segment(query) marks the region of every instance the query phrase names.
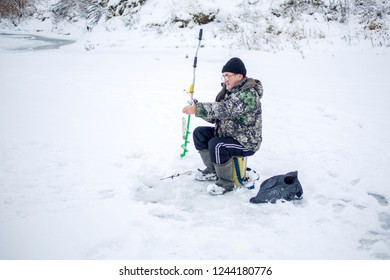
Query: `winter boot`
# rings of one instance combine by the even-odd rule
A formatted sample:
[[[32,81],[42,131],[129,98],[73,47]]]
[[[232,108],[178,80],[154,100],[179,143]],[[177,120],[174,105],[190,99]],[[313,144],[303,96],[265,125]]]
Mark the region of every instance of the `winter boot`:
[[[217,195],[221,195],[234,189],[233,175],[232,170],[232,159],[229,160],[229,161],[223,164],[214,164],[216,172],[218,179],[215,183],[211,184],[207,187],[207,191],[212,194]]]
[[[212,163],[211,158],[208,150],[200,150],[199,152],[202,160],[206,167],[203,171],[198,169],[198,171],[195,175],[195,179],[199,181],[216,181],[217,177],[213,162]]]

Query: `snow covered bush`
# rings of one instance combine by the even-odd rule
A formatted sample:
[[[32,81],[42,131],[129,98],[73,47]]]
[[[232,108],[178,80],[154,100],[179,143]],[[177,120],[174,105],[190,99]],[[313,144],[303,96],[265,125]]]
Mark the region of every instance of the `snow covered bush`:
[[[358,0],[354,0],[355,12],[359,17],[360,23],[365,24],[365,28],[367,28],[370,30],[374,30],[383,28],[386,20],[390,14],[390,8],[387,1],[379,0],[364,0],[366,1]]]
[[[90,4],[91,0],[80,0],[82,1],[74,0],[61,0],[52,6],[52,10],[51,10],[54,15],[54,22],[59,22],[65,20],[71,22],[75,22],[84,17],[88,8]]]
[[[120,18],[126,26],[131,26],[137,21],[137,14],[142,6],[147,0],[80,0],[82,1],[74,0],[61,0],[54,5],[53,6],[52,11],[55,17],[56,21],[66,20],[72,22],[77,21],[80,19],[87,19],[86,28],[91,31],[96,26],[99,21],[107,22],[114,18]]]
[[[88,8],[87,17],[87,29],[92,30],[95,25],[101,20],[107,22],[115,18],[120,18],[123,22],[125,26],[132,26],[138,19],[137,15],[142,6],[147,0],[92,0]]]
[[[311,15],[322,10],[324,3],[322,0],[288,0],[283,2],[280,6],[280,10],[283,15],[286,16],[293,18],[298,18],[302,14],[309,14]]]
[[[215,21],[217,15],[219,11],[218,7],[208,4],[202,4],[202,1],[194,1],[186,0],[184,1],[172,0],[171,13],[172,17],[171,20],[166,22],[168,24],[173,24],[180,28],[192,27],[198,25],[204,25]]]
[[[354,19],[355,23],[347,36],[349,41],[370,40],[373,46],[390,46],[390,35],[389,31],[390,25],[390,8],[389,1],[381,0],[351,0],[351,9],[356,18]]]
[[[342,23],[346,23],[348,19],[348,17],[350,13],[350,5],[349,0],[327,0],[329,1],[325,1],[325,16],[327,21],[334,21]]]
[[[89,31],[93,29],[93,27],[97,24],[104,14],[105,12],[105,4],[103,1],[99,0],[92,0],[92,1],[88,8],[87,13],[87,28]]]

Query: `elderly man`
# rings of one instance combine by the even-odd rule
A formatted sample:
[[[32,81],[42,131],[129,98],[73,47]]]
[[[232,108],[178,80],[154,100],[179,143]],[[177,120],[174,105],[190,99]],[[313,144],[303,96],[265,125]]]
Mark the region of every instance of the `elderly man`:
[[[261,98],[263,94],[263,89],[260,81],[247,77],[245,66],[241,59],[234,57],[229,60],[222,68],[222,74],[223,87],[221,91],[217,96],[215,102],[197,102],[193,105],[184,107],[182,111],[187,114],[192,114],[214,124],[214,127],[198,127],[193,131],[193,136],[195,148],[199,151],[201,158],[206,167],[204,170],[199,170],[195,177],[199,181],[216,181],[206,189],[212,194],[223,194],[234,189],[232,166],[232,156],[250,156],[259,150],[262,140],[262,119]]]

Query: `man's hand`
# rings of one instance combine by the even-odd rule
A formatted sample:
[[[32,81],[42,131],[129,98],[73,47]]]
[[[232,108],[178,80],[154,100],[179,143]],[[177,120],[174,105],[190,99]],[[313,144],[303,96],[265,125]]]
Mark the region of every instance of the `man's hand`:
[[[189,114],[195,114],[197,113],[197,109],[196,105],[187,105],[189,106],[185,106],[182,110],[183,113],[191,115]]]

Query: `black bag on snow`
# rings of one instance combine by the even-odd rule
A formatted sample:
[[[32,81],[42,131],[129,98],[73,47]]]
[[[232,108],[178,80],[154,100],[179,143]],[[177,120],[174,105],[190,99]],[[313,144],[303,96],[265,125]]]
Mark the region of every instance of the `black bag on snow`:
[[[280,175],[274,176],[264,181],[261,185],[258,193],[256,197],[252,197],[250,200],[251,203],[274,203],[280,199],[288,201],[302,199],[303,190],[301,185],[298,179],[298,171],[293,171],[295,172],[290,172],[284,175]]]

